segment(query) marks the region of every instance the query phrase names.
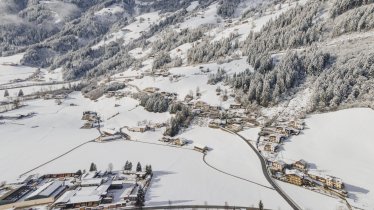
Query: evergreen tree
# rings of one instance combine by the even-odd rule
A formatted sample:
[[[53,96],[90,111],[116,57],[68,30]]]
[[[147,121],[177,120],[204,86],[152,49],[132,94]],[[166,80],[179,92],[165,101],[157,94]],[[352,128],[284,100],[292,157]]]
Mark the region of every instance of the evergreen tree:
[[[126,161],[125,165],[124,166],[124,170],[128,170],[129,161]]]
[[[151,165],[146,165],[145,171],[147,175],[152,175],[153,174],[152,167]]]
[[[130,161],[126,161],[124,168],[124,170],[131,171],[132,169],[132,163]]]
[[[79,169],[76,173],[76,175],[81,176],[82,175],[82,171]]]
[[[135,205],[140,207],[143,206],[144,206],[145,198],[145,193],[144,191],[140,186],[138,191]]]
[[[97,169],[96,164],[92,162],[90,166],[90,167],[89,171],[92,172],[93,171],[97,171]]]
[[[112,172],[113,170],[113,165],[114,164],[110,163],[108,165],[108,172]]]
[[[136,172],[141,172],[142,171],[142,167],[140,163],[140,162],[137,163]]]
[[[18,93],[18,97],[20,97],[24,96],[23,90],[21,88]]]
[[[8,97],[9,95],[9,93],[7,89],[4,91],[4,97]]]
[[[263,200],[260,200],[259,205],[259,210],[263,210],[264,208],[262,201]]]

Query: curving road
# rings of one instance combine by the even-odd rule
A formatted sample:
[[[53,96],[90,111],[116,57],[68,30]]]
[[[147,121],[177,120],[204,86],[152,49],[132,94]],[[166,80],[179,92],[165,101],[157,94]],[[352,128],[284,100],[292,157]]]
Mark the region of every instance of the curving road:
[[[235,132],[233,132],[229,130],[222,127],[221,126],[221,130],[234,134],[240,137],[247,145],[251,147],[251,148],[257,155],[261,163],[263,173],[265,177],[268,181],[273,187],[285,200],[293,209],[297,210],[301,210],[302,208],[295,203],[277,184],[273,179],[271,176],[269,171],[268,170],[265,159],[263,157],[253,145],[245,138],[241,135]]]
[[[271,190],[273,190],[275,189],[265,185],[263,185],[259,183],[243,178],[226,172],[219,169],[209,164],[206,160],[206,154],[204,154],[203,159],[204,163],[211,168],[219,172],[235,178],[240,179],[244,181],[249,182],[253,184],[255,184],[262,187],[267,188]]]

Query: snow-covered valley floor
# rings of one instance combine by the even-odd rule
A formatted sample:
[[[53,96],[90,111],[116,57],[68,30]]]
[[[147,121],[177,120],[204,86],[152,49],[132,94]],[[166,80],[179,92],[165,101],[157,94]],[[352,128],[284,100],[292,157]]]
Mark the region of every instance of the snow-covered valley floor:
[[[349,201],[352,206],[356,206],[365,209],[373,209],[374,205],[374,182],[372,178],[374,175],[374,170],[373,166],[374,160],[373,152],[374,120],[374,110],[366,108],[354,108],[328,113],[318,114],[310,116],[306,120],[307,129],[301,135],[290,138],[290,142],[286,142],[280,156],[288,162],[300,159],[303,159],[310,162],[312,169],[318,170],[324,173],[342,178],[349,194]],[[285,188],[288,188],[286,183]]]
[[[148,164],[152,164],[155,174],[150,190],[147,194],[147,204],[154,205],[177,204],[213,204],[222,205],[226,202],[231,205],[254,206],[261,200],[271,209],[289,209],[288,204],[273,190],[223,174],[207,166],[203,161],[203,154],[189,149],[181,149],[137,142],[120,140],[115,142],[101,143],[91,142],[52,162],[37,169],[30,174],[39,173],[75,172],[79,169],[87,169],[91,162],[95,162],[99,169],[105,170],[109,163],[113,163],[114,168],[122,168],[126,160]],[[126,97],[120,100],[110,99],[104,97],[95,102],[83,98],[80,93],[75,92],[59,106],[52,100],[38,100],[27,102],[28,105],[20,109],[7,112],[6,116],[14,116],[31,112],[37,112],[36,116],[20,120],[8,121],[0,127],[0,135],[4,138],[0,138],[0,160],[1,180],[13,181],[21,174],[62,154],[80,144],[98,137],[99,133],[96,129],[80,129],[82,112],[86,110],[97,111],[104,119],[104,128],[118,128],[125,125],[134,126],[140,121],[147,119],[156,122],[162,122],[168,120],[169,114],[148,113],[141,107],[135,108],[138,102]],[[206,160],[212,165],[222,170],[267,186],[268,184],[263,176],[258,160],[253,151],[234,135],[210,128],[193,127],[180,135],[196,143],[206,144],[213,150],[208,153]],[[161,136],[160,130],[134,135],[135,139],[156,144]],[[117,112],[121,113],[116,117],[105,120]],[[115,108],[113,104],[120,104],[121,106]],[[70,102],[75,104],[78,106],[70,106]]]

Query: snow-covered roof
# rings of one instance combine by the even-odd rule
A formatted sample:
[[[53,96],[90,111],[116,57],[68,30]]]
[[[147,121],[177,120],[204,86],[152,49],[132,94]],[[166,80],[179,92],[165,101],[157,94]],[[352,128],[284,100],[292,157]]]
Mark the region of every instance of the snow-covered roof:
[[[129,196],[133,190],[135,186],[135,182],[126,182],[128,183],[124,183],[124,189],[125,189],[121,195],[120,196],[121,199],[125,198]]]
[[[67,191],[61,196],[56,200],[54,204],[63,203],[67,203],[70,199],[75,194],[77,190],[71,190]]]
[[[194,146],[194,147],[203,149],[207,149],[208,147],[205,145],[195,143]]]
[[[290,169],[286,169],[285,172],[286,175],[294,175],[298,176],[302,178],[304,177],[304,173],[303,173],[300,171],[295,169],[291,169],[290,171]]]
[[[102,196],[106,195],[107,192],[110,186],[110,184],[104,184],[97,187],[93,186],[89,187],[83,187],[76,189],[78,190],[69,191],[63,194],[55,203],[66,203],[71,204],[89,202],[96,202],[101,200]]]
[[[83,174],[82,179],[90,179],[94,178],[97,174],[99,172],[93,171],[89,171],[91,172],[85,172],[87,173]]]
[[[36,196],[48,197],[53,196],[51,195],[60,189],[58,188],[62,188],[59,190],[63,190],[62,185],[63,187],[64,183],[63,181],[51,181],[53,182],[48,182],[44,184],[35,191],[32,193],[28,195],[26,199],[30,199]]]
[[[71,197],[68,203],[71,204],[79,203],[92,202],[96,202],[101,200],[101,196],[99,195],[85,195],[83,196],[77,196]]]
[[[84,186],[91,186],[89,185],[99,186],[103,181],[103,179],[101,178],[93,178],[91,179],[86,179],[82,180],[81,185]]]

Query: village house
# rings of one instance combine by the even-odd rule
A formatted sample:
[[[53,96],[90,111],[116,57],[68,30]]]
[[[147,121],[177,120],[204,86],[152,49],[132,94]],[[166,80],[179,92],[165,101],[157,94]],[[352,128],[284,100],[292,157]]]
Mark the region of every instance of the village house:
[[[43,97],[44,101],[45,100],[53,99],[53,94],[44,94]]]
[[[275,161],[271,161],[271,169],[275,171],[281,171],[279,172],[283,171],[287,164],[284,161],[280,160],[273,160]]]
[[[168,143],[178,146],[183,146],[189,143],[188,142],[188,141],[184,139],[180,138],[174,138],[163,136],[165,137],[162,137],[159,141],[166,143]]]
[[[278,143],[278,144],[285,140],[286,138],[286,136],[279,134],[271,134],[267,137],[269,138],[265,138],[266,141],[269,141],[274,143]]]
[[[291,170],[286,169],[285,171],[285,175],[287,182],[288,182],[295,185],[302,186],[304,183],[304,174],[301,172],[295,169]]]
[[[159,141],[167,143],[170,143],[172,140],[172,138],[170,137],[163,136]]]
[[[173,145],[182,146],[186,145],[186,144],[189,142],[184,139],[178,138],[177,138],[173,140],[172,143]]]
[[[143,90],[143,91],[147,93],[150,93],[151,94],[156,92],[159,91],[159,88],[153,87],[148,87]]]
[[[295,162],[295,163],[292,164],[293,168],[298,169],[302,171],[306,171],[308,167],[308,164],[305,160],[301,159],[300,160]]]
[[[134,132],[140,132],[142,133],[148,131],[153,131],[156,129],[149,127],[151,126],[146,125],[144,126],[140,126],[128,128],[129,131]]]
[[[290,130],[286,128],[288,127],[282,126],[276,126],[275,131],[280,134],[287,136],[290,134],[289,131]]]
[[[89,129],[99,127],[99,125],[98,121],[89,121],[85,122],[81,128],[84,129]]]
[[[303,130],[305,125],[305,123],[301,121],[297,120],[293,120],[289,122],[288,125],[288,126],[299,130]]]
[[[209,113],[208,117],[211,119],[219,119],[221,116],[220,112],[217,110],[211,110]]]
[[[326,184],[328,187],[341,190],[344,189],[344,185],[341,179],[336,177],[330,176],[327,175],[325,179],[326,179]]]
[[[243,126],[239,124],[231,124],[227,126],[228,129],[234,132],[238,132],[243,130]]]
[[[278,145],[269,144],[265,144],[264,149],[265,151],[272,152],[276,152],[278,148]]]
[[[111,97],[115,96],[115,91],[109,91],[104,95],[108,98],[112,98]]]
[[[116,129],[104,129],[106,128],[102,129],[102,133],[106,136],[113,136],[119,133]]]
[[[316,171],[308,171],[308,174],[310,177],[318,182],[320,182],[324,184],[325,182],[326,184],[326,181],[325,176]]]
[[[208,147],[204,145],[196,144],[194,146],[194,150],[204,153],[207,151],[208,151]]]
[[[238,109],[242,108],[242,104],[240,103],[232,103],[234,104],[230,104],[230,109]]]
[[[92,121],[96,121],[98,119],[98,115],[97,112],[90,111],[86,111],[84,112],[83,113],[82,120]]]

